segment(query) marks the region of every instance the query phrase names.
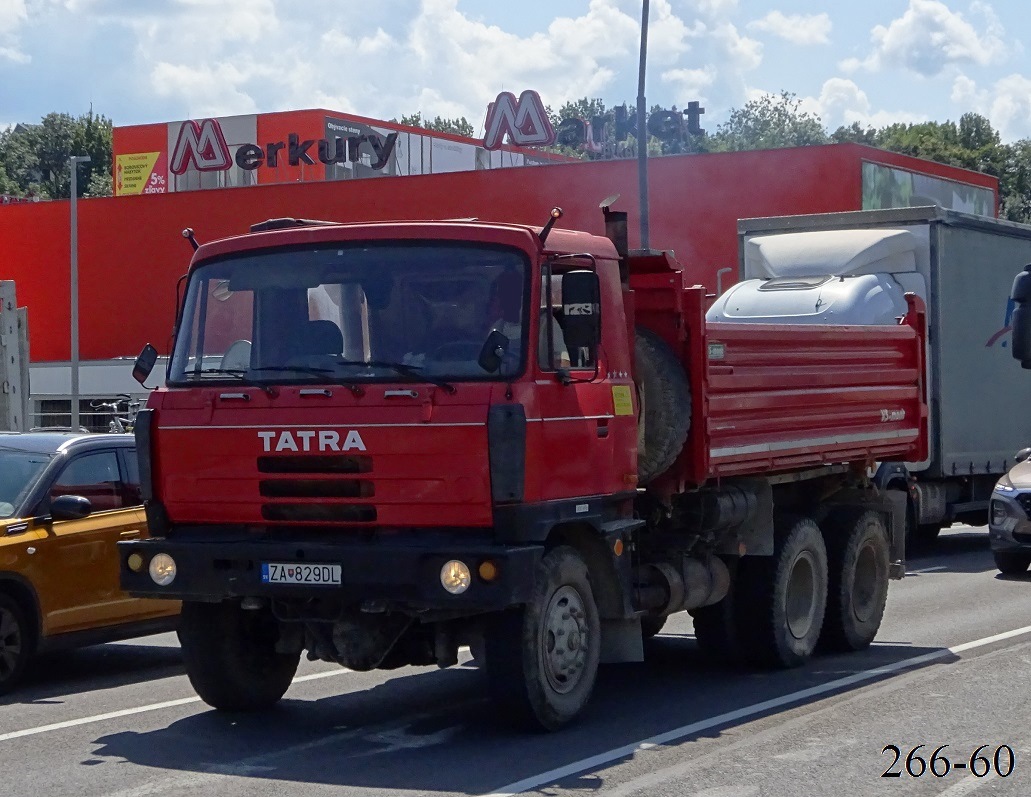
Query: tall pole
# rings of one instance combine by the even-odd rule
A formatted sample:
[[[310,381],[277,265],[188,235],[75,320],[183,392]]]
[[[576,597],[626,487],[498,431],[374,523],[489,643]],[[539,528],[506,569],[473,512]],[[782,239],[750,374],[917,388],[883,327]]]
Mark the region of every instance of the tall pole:
[[[648,179],[647,164],[647,112],[645,96],[645,80],[647,49],[647,39],[649,12],[649,0],[643,0],[640,52],[639,79],[637,106],[638,169],[639,185],[640,233],[641,247],[646,250],[650,248]]]
[[[79,163],[90,162],[90,156],[71,156],[69,160],[70,176],[70,212],[71,240],[70,247],[71,269],[70,287],[71,301],[70,313],[71,341],[71,428],[76,431],[80,428],[79,397],[79,324],[78,287],[78,236],[77,213],[77,171]]]

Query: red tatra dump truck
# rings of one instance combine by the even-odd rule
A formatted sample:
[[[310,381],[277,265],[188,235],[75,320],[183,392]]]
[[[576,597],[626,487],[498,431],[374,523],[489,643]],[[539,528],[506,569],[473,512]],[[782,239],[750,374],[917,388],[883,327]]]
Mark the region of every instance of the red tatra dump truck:
[[[457,663],[462,645],[486,668],[492,694],[511,718],[552,730],[576,717],[590,697],[599,662],[642,660],[645,640],[674,612],[690,611],[699,645],[714,655],[778,667],[803,664],[817,648],[857,650],[870,644],[882,620],[889,578],[903,575],[904,495],[874,488],[867,477],[874,460],[920,461],[926,456],[925,313],[918,297],[895,326],[830,326],[705,322],[706,294],[668,253],[626,251],[626,215],[606,209],[607,237],[555,228],[560,210],[542,228],[471,220],[346,224],[280,218],[256,225],[250,233],[201,245],[192,258],[164,385],[153,392],[136,428],[151,540],[119,543],[122,587],[134,595],[184,601],[179,636],[190,680],[203,700],[222,710],[259,709],[281,699],[303,654],[358,670]],[[148,345],[136,365],[138,379],[150,373],[158,353]]]

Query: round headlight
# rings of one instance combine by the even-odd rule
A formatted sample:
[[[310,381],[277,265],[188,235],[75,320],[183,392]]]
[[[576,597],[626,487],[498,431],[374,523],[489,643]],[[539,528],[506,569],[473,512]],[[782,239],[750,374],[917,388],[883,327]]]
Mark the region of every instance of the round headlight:
[[[176,565],[173,558],[167,554],[163,553],[158,553],[151,560],[149,564],[149,573],[154,583],[160,586],[166,586],[172,583],[176,576],[177,570]]]
[[[443,565],[440,574],[440,580],[444,589],[451,594],[456,595],[463,593],[468,589],[471,583],[471,573],[469,568],[465,563],[458,560],[450,560]]]

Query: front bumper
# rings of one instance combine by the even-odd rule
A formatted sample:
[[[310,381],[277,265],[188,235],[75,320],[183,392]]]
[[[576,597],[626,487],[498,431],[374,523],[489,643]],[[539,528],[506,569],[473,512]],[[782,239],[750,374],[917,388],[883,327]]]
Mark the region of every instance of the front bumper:
[[[1004,491],[996,490],[992,493],[989,514],[989,537],[991,550],[999,552],[1031,551],[1031,520],[1025,507],[1031,507],[1031,491]]]
[[[464,540],[457,536],[427,542],[410,539],[397,540],[330,542],[303,540],[264,540],[211,541],[162,538],[118,543],[121,587],[133,596],[191,601],[219,601],[232,598],[257,597],[280,599],[329,599],[342,604],[374,603],[395,610],[414,612],[454,612],[459,615],[498,610],[528,602],[533,588],[535,568],[543,554],[543,545],[507,546]],[[342,573],[340,585],[269,584],[262,581],[262,563],[340,564]],[[440,568],[452,558],[466,562],[472,571],[472,584],[463,594],[451,595],[440,584]],[[160,552],[171,556],[176,564],[176,578],[164,588],[154,583],[148,572],[149,561]],[[494,562],[498,576],[489,583],[477,574],[479,564],[487,560]],[[126,560],[135,552],[143,558],[138,572],[130,569]]]

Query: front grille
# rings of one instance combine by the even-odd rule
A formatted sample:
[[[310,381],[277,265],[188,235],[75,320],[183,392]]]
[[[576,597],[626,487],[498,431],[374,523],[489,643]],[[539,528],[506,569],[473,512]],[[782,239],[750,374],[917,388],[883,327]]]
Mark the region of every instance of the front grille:
[[[284,503],[282,504],[263,504],[262,509],[262,518],[271,521],[297,521],[321,523],[326,522],[350,522],[367,523],[377,521],[377,510],[375,506],[366,504],[324,504],[314,503],[294,504]]]
[[[1023,510],[1026,515],[1031,519],[1031,493],[1021,493],[1016,496],[1016,500]]]
[[[372,458],[364,455],[280,455],[257,457],[257,468],[260,473],[313,474],[353,474],[368,473],[372,471]]]
[[[275,480],[263,480],[258,484],[261,497],[278,498],[364,498],[373,497],[375,493],[375,483],[369,480],[347,479],[279,479]]]

